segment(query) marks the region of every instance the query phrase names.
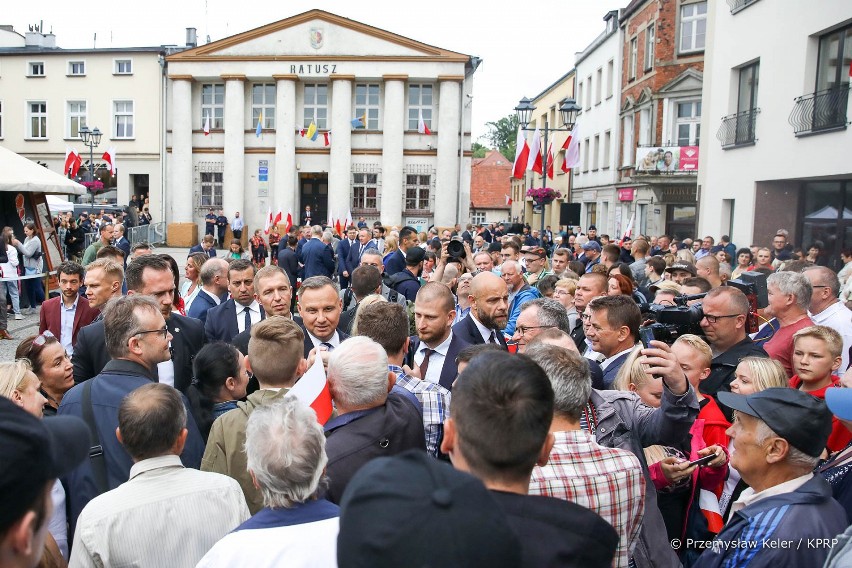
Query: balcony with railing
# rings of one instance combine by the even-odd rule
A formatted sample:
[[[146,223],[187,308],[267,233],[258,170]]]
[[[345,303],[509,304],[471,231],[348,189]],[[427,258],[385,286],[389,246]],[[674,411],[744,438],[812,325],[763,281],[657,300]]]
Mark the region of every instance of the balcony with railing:
[[[730,115],[722,118],[722,123],[717,133],[717,138],[721,143],[723,149],[730,149],[745,146],[754,145],[757,141],[755,128],[757,115],[761,112],[759,108],[755,108]]]
[[[794,130],[794,134],[798,137],[846,129],[848,123],[847,112],[850,84],[846,83],[839,86],[799,97],[794,100],[794,107],[788,120]]]

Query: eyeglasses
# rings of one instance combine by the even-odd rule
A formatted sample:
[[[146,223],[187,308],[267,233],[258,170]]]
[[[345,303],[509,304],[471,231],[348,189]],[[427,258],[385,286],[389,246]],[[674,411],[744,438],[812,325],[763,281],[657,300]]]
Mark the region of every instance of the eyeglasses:
[[[169,332],[167,326],[162,327],[161,329],[149,330],[138,331],[135,335],[142,335],[152,333],[158,334],[162,334],[164,340],[167,338]]]
[[[32,345],[40,347],[44,345],[49,338],[55,338],[54,334],[48,330],[46,330],[41,334],[34,338],[32,342]]]
[[[719,319],[737,317],[742,314],[721,315],[717,316],[714,315],[704,314],[704,318],[706,318],[708,322],[712,324],[716,324]]]
[[[535,329],[544,329],[557,327],[554,325],[546,325],[544,326],[520,326],[516,328],[518,332],[522,338],[528,331]]]

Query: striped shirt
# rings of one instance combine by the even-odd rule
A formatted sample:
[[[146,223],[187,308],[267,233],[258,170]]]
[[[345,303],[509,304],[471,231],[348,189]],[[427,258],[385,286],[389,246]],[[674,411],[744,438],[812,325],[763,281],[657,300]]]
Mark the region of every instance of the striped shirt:
[[[434,457],[438,457],[440,444],[443,436],[443,425],[445,420],[449,415],[451,392],[438,384],[414,378],[405,374],[402,368],[395,365],[389,365],[388,369],[396,375],[396,385],[400,386],[413,394],[421,404],[426,442],[427,453]]]
[[[79,515],[69,565],[77,567],[102,566],[168,566],[173,568],[194,567],[215,543],[250,517],[242,490],[236,481],[224,475],[183,468],[179,456],[169,455],[143,460],[133,465],[128,482],[91,500]]]
[[[638,539],[644,513],[646,487],[641,464],[636,456],[625,450],[600,446],[588,432],[581,430],[554,432],[555,443],[545,466],[536,466],[532,471],[529,495],[542,495],[564,499],[585,507],[598,514],[615,528],[620,538],[616,551],[614,567],[628,567],[630,554]]]

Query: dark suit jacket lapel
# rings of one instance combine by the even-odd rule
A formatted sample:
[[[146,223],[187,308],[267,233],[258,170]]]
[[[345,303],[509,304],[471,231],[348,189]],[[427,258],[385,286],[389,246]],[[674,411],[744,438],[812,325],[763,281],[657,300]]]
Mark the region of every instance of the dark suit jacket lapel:
[[[237,321],[236,319],[237,315],[236,302],[232,299],[228,299],[225,310],[227,317],[226,328],[231,338],[235,337],[239,332]]]
[[[464,342],[462,339],[454,334],[445,356],[439,381],[440,385],[449,390],[452,390],[452,385],[457,375],[457,364],[455,360]]]
[[[187,380],[184,372],[186,364],[187,351],[184,337],[180,329],[180,324],[175,317],[170,317],[167,326],[173,337],[171,344],[171,350],[173,366],[175,388],[179,390],[185,390],[186,386],[182,383]]]

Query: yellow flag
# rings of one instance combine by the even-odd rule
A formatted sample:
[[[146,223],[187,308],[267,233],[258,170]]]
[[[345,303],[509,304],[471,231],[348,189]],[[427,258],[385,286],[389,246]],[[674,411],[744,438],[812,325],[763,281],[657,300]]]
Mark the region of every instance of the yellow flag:
[[[308,128],[306,135],[306,137],[312,140],[315,140],[317,132],[317,128],[314,122],[312,121]]]

